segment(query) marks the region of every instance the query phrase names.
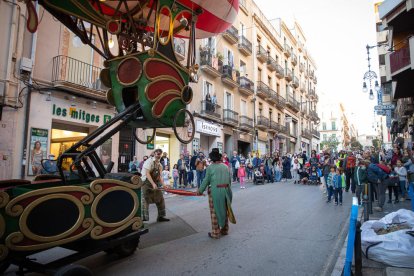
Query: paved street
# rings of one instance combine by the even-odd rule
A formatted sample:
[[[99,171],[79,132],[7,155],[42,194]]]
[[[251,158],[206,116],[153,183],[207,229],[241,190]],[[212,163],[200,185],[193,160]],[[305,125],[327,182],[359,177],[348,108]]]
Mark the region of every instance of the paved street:
[[[248,185],[247,189],[241,190],[237,184],[233,184],[234,198],[233,208],[237,219],[237,225],[230,225],[230,235],[217,240],[212,240],[207,236],[210,226],[207,197],[195,197],[167,196],[168,215],[172,220],[166,223],[155,223],[156,213],[155,205],[151,207],[150,233],[141,238],[140,249],[131,257],[119,260],[101,253],[82,261],[82,263],[92,269],[96,275],[299,275],[322,275],[330,271],[335,262],[337,252],[342,245],[342,229],[348,217],[351,203],[351,194],[345,193],[343,207],[325,203],[325,198],[317,186],[294,185],[291,181],[261,186]]]

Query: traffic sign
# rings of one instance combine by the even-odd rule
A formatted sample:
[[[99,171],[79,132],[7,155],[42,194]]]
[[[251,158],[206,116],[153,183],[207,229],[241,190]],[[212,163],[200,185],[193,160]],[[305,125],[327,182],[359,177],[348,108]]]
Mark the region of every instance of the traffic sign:
[[[378,111],[379,110],[391,110],[395,109],[395,105],[391,104],[386,104],[388,105],[378,105],[374,107],[374,110]]]

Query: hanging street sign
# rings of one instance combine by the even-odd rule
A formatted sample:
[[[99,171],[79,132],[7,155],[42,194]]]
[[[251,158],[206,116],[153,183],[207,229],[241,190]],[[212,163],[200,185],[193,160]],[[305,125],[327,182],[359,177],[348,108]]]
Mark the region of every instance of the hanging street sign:
[[[388,109],[387,111],[386,109],[386,122],[387,128],[391,128],[391,120],[392,110]]]
[[[374,110],[378,111],[379,110],[391,110],[395,109],[395,105],[393,104],[389,104],[385,105],[378,105],[374,107]]]
[[[378,106],[382,106],[383,105],[382,96],[382,89],[380,89],[377,93],[377,100]]]
[[[377,110],[376,113],[377,115],[384,116],[386,115],[386,111],[384,110]]]

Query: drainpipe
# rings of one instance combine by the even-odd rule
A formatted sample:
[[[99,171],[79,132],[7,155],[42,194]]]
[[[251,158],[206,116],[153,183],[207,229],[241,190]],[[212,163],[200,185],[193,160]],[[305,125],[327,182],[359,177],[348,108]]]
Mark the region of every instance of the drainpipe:
[[[32,75],[29,79],[29,85],[27,88],[26,104],[25,113],[24,129],[23,140],[22,164],[21,171],[21,178],[25,180],[25,175],[28,159],[27,161],[28,141],[29,132],[28,134],[29,124],[29,120],[31,100],[31,96],[32,88],[31,90],[32,80]],[[35,63],[35,57],[37,42],[37,32],[36,32],[32,35],[31,50],[30,59],[31,59],[33,66]],[[36,11],[37,15],[39,8],[37,0],[35,6]],[[32,68],[32,72],[33,74],[33,70]]]

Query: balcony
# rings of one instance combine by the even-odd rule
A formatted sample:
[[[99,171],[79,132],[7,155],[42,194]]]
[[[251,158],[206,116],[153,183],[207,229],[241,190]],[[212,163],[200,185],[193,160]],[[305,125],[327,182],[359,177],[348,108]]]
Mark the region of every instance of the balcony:
[[[265,100],[268,97],[269,93],[269,88],[266,84],[261,81],[258,81],[257,84],[257,95],[263,99]]]
[[[302,129],[302,137],[309,139],[313,138],[312,137],[312,135],[310,131],[306,129]]]
[[[257,117],[257,128],[258,128],[265,131],[269,129],[270,125],[269,119],[261,115],[260,115],[258,116]]]
[[[303,105],[301,109],[300,110],[301,115],[304,116],[308,116],[309,114],[308,109],[306,105]]]
[[[288,135],[288,131],[287,127],[282,125],[278,124],[277,128],[279,133],[284,135],[286,136]]]
[[[264,46],[259,45],[258,47],[257,45],[257,58],[261,63],[262,61],[262,63],[267,61],[268,57],[268,53],[266,51],[263,47]]]
[[[304,48],[304,44],[300,41],[298,41],[297,46],[299,51],[302,52],[303,48]]]
[[[99,78],[102,68],[97,67],[73,58],[66,56],[61,55],[53,57],[52,74],[52,82],[55,87],[61,87],[65,88],[100,99],[106,99],[106,92],[109,88],[105,86]]]
[[[222,74],[221,78],[223,83],[226,84],[232,88],[238,87],[239,85],[237,81],[237,73],[231,66],[227,65],[223,65],[222,70]]]
[[[299,79],[295,76],[294,75],[292,85],[294,88],[298,88],[299,86]]]
[[[291,58],[291,62],[295,67],[297,65],[298,59],[297,61],[297,56],[293,53],[292,52]]]
[[[246,0],[239,0],[239,8],[243,11],[244,11],[246,15],[248,15],[248,11],[247,7]]]
[[[200,68],[201,70],[209,75],[214,78],[217,78],[221,76],[221,72],[219,70],[219,59],[215,56],[207,49],[201,49],[200,52]]]
[[[201,112],[200,114],[212,120],[219,122],[221,122],[221,107],[220,105],[211,103],[211,101],[207,101],[203,100],[202,102],[201,100]]]
[[[311,120],[315,122],[319,121],[319,118],[317,112],[315,110],[311,110],[310,112],[310,116]]]
[[[230,109],[224,109],[223,112],[223,123],[226,124],[233,126],[237,126],[239,122],[239,117],[238,113]]]
[[[413,97],[414,85],[413,78],[414,80],[414,36],[412,31],[403,41],[398,43],[398,48],[396,47],[395,51],[387,56],[386,61],[386,65],[390,70],[392,81],[397,83],[394,86],[394,90],[391,94],[392,99],[395,100],[405,98]]]
[[[280,79],[284,78],[285,74],[284,76],[284,71],[283,67],[277,64],[276,69],[276,77]]]
[[[301,82],[300,89],[301,92],[305,93],[306,91],[306,83],[305,82]]]
[[[275,91],[270,88],[269,87],[268,94],[266,100],[271,103],[274,104],[278,103],[277,102],[277,95],[276,91]]]
[[[294,100],[293,94],[289,94],[287,98],[287,102],[286,103],[288,107],[290,107],[291,110],[298,112],[300,110],[300,106],[299,102],[295,99]]]
[[[320,139],[320,132],[318,130],[314,129],[312,130],[311,131],[312,134],[315,138]]]
[[[185,40],[180,38],[174,38],[174,50],[177,60],[182,61],[185,59]]]
[[[290,82],[291,80],[292,82],[293,76],[292,72],[289,68],[285,68],[285,79]]]
[[[278,94],[276,92],[276,100],[277,98],[276,104],[276,108],[277,106],[280,110],[281,109],[285,108],[286,104],[286,102],[285,98],[284,98]]]
[[[277,64],[276,60],[275,60],[271,57],[269,56],[267,60],[267,69],[268,67],[269,71],[274,72],[277,68]]]
[[[250,56],[252,53],[252,43],[245,37],[244,36],[240,36],[238,47],[239,51],[246,56]]]
[[[269,125],[269,127],[268,131],[273,133],[277,133],[278,131],[278,123],[276,121],[270,120]]]
[[[305,70],[305,64],[304,63],[300,63],[299,68],[299,70],[302,74]]]
[[[224,38],[229,42],[232,44],[234,44],[238,43],[239,38],[238,29],[236,27],[232,26],[231,27],[227,29],[224,33],[222,33],[223,38]]]
[[[311,88],[308,90],[308,94],[311,99],[315,99],[316,95],[315,90]]]
[[[240,123],[239,127],[241,130],[245,130],[245,131],[249,132],[253,130],[253,119],[249,117],[243,115],[241,116],[240,117]]]
[[[240,77],[238,78],[239,88],[239,92],[247,96],[253,95],[254,93],[254,83],[246,77]]]
[[[290,46],[286,43],[285,42],[283,52],[286,57],[289,58],[291,55],[292,54]]]
[[[411,64],[410,57],[410,48],[408,43],[406,43],[403,47],[397,50],[390,54],[390,67],[391,75],[393,75],[408,68],[409,68],[410,64]]]

